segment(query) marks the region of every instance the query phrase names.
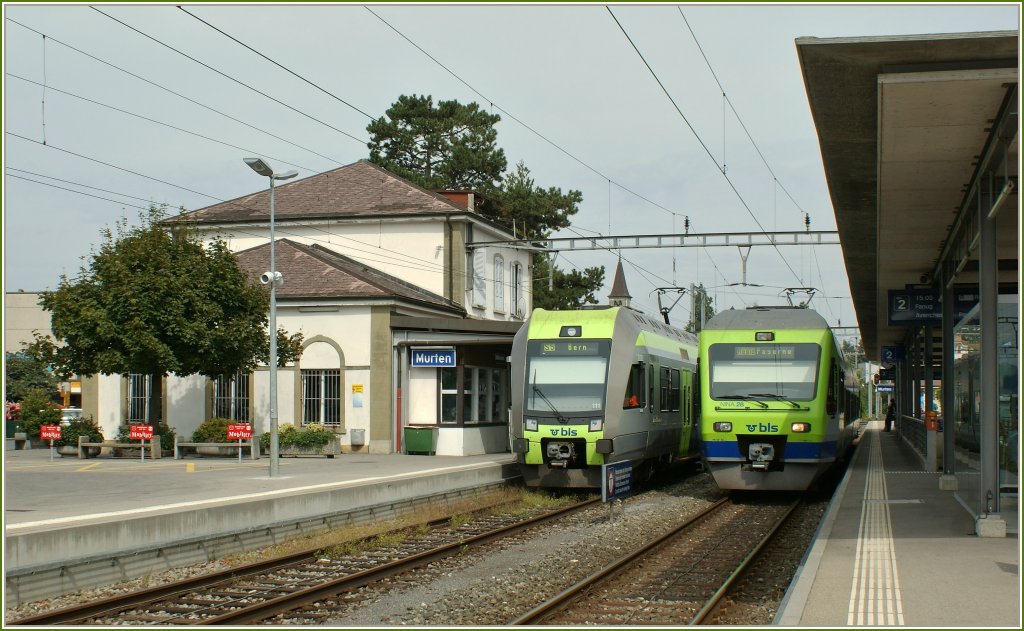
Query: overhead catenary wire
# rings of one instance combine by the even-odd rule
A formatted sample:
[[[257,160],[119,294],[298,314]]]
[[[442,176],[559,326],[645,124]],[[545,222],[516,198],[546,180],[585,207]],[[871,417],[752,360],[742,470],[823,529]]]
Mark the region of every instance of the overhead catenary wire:
[[[180,127],[86,97],[51,86],[47,88],[52,91],[102,107],[113,111],[158,125],[228,147],[249,153],[255,153],[284,164],[302,169],[316,174],[317,169],[305,166],[253,149],[243,147],[193,131]],[[30,79],[7,72],[7,76],[35,85],[44,85]]]
[[[732,111],[738,122],[777,186],[782,189],[800,212],[806,214],[803,209],[779,180],[739,114],[718,77],[704,50],[681,8],[677,6],[679,12],[712,75],[722,94],[724,100]]]
[[[7,16],[6,20],[27,30],[38,34],[51,41],[77,53],[116,70],[149,85],[214,113],[297,148],[301,149],[335,164],[342,166],[342,162],[259,127],[253,124],[240,119],[142,76],[53,37],[37,30]]]
[[[377,119],[356,106],[327,90],[318,84],[308,79],[231,35],[207,21],[190,12],[178,4],[177,8],[195,19],[254,53],[311,86],[350,108],[372,120]]]
[[[449,74],[490,105],[527,130],[562,153],[593,173],[624,191],[660,209],[673,215],[680,214],[656,202],[618,182],[572,153],[499,105],[478,90],[394,26],[366,5],[364,8],[411,45],[425,55]]]
[[[235,78],[228,74],[205,63],[134,27],[92,5],[90,8],[133,31],[206,68],[234,82],[303,116],[335,131],[361,144],[365,145],[368,141],[359,138],[274,97],[250,85]]]
[[[721,173],[735,195],[762,232],[768,234],[748,204],[727,174],[724,169],[719,166],[717,160],[705,142],[697,132],[658,76],[609,6],[605,6],[608,12],[663,92],[710,159],[716,165],[716,169]],[[800,284],[804,284],[803,281],[778,247],[773,244],[774,248],[781,258],[783,262]]]

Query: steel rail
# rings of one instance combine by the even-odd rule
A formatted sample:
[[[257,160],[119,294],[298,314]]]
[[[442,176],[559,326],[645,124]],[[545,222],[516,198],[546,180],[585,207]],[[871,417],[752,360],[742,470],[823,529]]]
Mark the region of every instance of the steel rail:
[[[644,556],[651,550],[671,539],[683,531],[730,502],[729,498],[723,498],[692,517],[682,524],[638,549],[624,556],[602,569],[568,588],[559,594],[518,618],[508,624],[517,626],[532,625],[556,612],[569,603],[574,597],[590,587],[617,573],[638,559]]]
[[[776,534],[792,514],[802,503],[803,499],[796,499],[773,527],[723,583],[703,607],[688,624],[693,625],[704,624],[707,619],[718,610],[723,598],[749,569],[755,559],[769,542],[773,540]]]
[[[92,602],[25,617],[7,622],[9,626],[28,626],[55,625],[79,622],[102,616],[112,616],[127,609],[143,607],[164,600],[186,595],[196,590],[226,585],[234,581],[267,572],[300,565],[317,558],[321,548],[314,548],[229,569],[189,578]],[[596,499],[570,506],[535,518],[553,517],[572,510],[578,510],[597,501]],[[446,518],[432,521],[428,525],[446,523]],[[195,624],[208,624],[205,620]]]
[[[371,569],[349,575],[273,599],[251,605],[214,617],[195,620],[192,624],[210,626],[236,624],[254,624],[280,613],[293,610],[310,603],[340,594],[458,553],[467,548],[505,537],[583,509],[599,501],[598,499],[591,499],[509,526],[490,531]]]

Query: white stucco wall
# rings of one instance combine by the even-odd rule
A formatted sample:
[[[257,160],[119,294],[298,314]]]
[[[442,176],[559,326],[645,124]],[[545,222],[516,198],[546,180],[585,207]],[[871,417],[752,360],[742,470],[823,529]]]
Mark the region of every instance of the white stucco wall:
[[[33,339],[33,332],[52,336],[51,329],[51,314],[40,307],[38,303],[39,293],[33,292],[9,292],[4,294],[4,352],[17,352],[21,350],[24,343],[31,343]]]
[[[275,238],[287,239],[306,245],[320,245],[440,295],[444,294],[444,222],[435,218],[429,220],[393,222],[341,223],[319,223],[315,226],[298,226],[279,221],[275,222]],[[248,226],[236,232],[225,229],[221,235],[233,251],[240,251],[267,244],[269,237],[269,227]]]
[[[166,378],[164,394],[166,398],[167,423],[184,440],[190,440],[192,434],[205,419],[206,376],[192,375],[184,378],[171,375]]]
[[[97,375],[98,385],[97,415],[96,420],[103,434],[106,439],[114,439],[121,424],[121,375]]]
[[[433,424],[438,422],[438,402],[439,398],[438,389],[439,370],[435,368],[409,368],[408,417],[402,421],[406,424]]]

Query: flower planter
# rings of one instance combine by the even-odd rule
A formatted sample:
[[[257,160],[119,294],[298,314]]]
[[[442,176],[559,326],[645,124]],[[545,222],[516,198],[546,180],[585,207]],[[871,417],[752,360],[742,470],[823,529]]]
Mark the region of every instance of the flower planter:
[[[237,457],[239,451],[238,447],[208,446],[196,446],[195,449],[197,455],[211,457]],[[243,452],[247,451],[248,447],[243,447]]]
[[[279,456],[284,457],[315,456],[325,456],[332,459],[335,455],[340,455],[340,447],[336,439],[322,446],[299,446],[291,445],[279,447]]]

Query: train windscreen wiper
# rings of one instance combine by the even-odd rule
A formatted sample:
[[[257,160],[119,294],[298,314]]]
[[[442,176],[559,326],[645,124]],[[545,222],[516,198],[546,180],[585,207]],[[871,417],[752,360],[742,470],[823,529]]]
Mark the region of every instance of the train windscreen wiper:
[[[757,397],[763,397],[785,402],[788,403],[795,408],[800,408],[799,404],[789,399],[782,395],[773,393],[753,393],[748,396]]]
[[[722,396],[718,396],[713,398],[720,400],[739,400],[750,401],[759,405],[764,408],[769,407],[763,402],[752,399],[751,395],[726,395]]]
[[[532,390],[535,394],[539,395],[542,399],[555,414],[558,421],[563,422],[568,420],[566,416],[565,418],[536,384],[536,369],[534,372],[532,383]]]

